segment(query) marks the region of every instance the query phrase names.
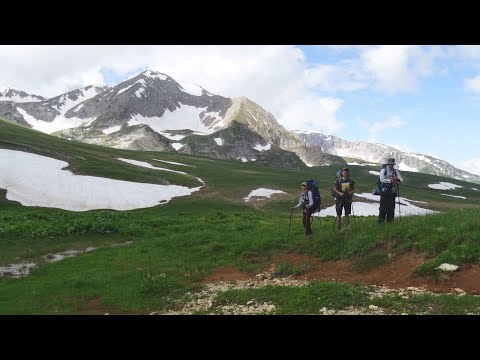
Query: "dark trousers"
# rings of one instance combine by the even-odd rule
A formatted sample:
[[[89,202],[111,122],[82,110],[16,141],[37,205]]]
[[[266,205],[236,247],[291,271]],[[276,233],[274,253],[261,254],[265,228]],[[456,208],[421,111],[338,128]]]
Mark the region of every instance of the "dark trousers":
[[[395,201],[396,197],[394,193],[392,194],[382,194],[380,199],[379,216],[378,222],[382,224],[385,220],[385,216],[387,218],[387,222],[389,223],[394,221]]]
[[[312,235],[313,233],[311,229],[311,217],[313,212],[313,208],[303,209],[303,225],[305,230],[305,234],[308,235]]]

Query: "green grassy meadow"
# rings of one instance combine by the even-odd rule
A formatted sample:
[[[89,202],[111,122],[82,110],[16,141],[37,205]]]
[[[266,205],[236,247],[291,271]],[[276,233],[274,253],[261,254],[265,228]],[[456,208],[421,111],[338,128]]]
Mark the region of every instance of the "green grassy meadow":
[[[190,299],[188,293],[200,291],[203,281],[215,269],[232,267],[253,276],[265,270],[277,254],[295,253],[313,256],[321,261],[348,260],[360,272],[386,263],[391,255],[413,252],[424,254],[427,260],[416,271],[416,277],[438,277],[437,266],[446,261],[458,265],[480,264],[480,192],[472,190],[475,184],[424,174],[401,172],[405,180],[400,196],[414,200],[427,201],[430,209],[442,211],[435,215],[402,217],[389,226],[377,226],[375,217],[355,217],[346,231],[336,231],[333,217],[315,218],[313,225],[314,237],[304,239],[300,211],[294,213],[290,230],[290,205],[298,201],[301,180],[316,178],[322,195],[322,208],[334,205],[330,190],[337,169],[333,167],[314,167],[304,170],[283,170],[252,164],[171,153],[121,150],[60,139],[0,120],[0,148],[26,151],[67,161],[73,173],[146,183],[199,186],[198,176],[207,184],[192,196],[176,198],[164,205],[129,211],[99,210],[76,212],[50,208],[26,207],[6,199],[5,192],[0,192],[0,266],[31,261],[38,264],[29,275],[21,278],[0,277],[0,314],[69,314],[88,313],[89,305],[95,301],[98,312],[130,314],[146,314],[177,309]],[[232,290],[220,294],[214,301],[214,307],[227,303],[243,303],[252,297],[276,304],[275,314],[315,314],[324,306],[343,309],[349,306],[377,305],[393,312],[448,314],[462,314],[480,312],[480,298],[470,295],[458,297],[451,295],[413,297],[408,300],[395,296],[372,300],[367,298],[367,285],[329,282],[313,282],[305,287],[294,288],[275,286],[260,289]],[[376,177],[368,173],[373,167],[349,166],[359,192],[372,192]],[[443,191],[431,189],[426,186],[440,181],[452,182],[464,186],[451,194],[466,196],[466,200],[438,195]],[[265,200],[246,203],[243,199],[251,191],[261,187],[287,192]],[[53,263],[46,262],[44,257],[56,252],[97,247],[94,251]],[[187,172],[188,175],[152,170],[117,161],[118,157],[148,162],[154,165]],[[285,264],[275,272],[277,276],[297,275],[309,269]],[[154,161],[153,158],[196,166],[189,167]]]

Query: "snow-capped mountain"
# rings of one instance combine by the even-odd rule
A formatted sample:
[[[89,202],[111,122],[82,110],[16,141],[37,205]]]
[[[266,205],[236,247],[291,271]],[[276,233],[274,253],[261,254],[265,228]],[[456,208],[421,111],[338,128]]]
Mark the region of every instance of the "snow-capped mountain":
[[[76,107],[72,108],[66,113],[66,117],[76,117],[82,119],[96,119],[88,125],[94,128],[101,129],[108,132],[115,127],[129,126],[143,124],[150,126],[155,131],[189,129],[207,134],[223,128],[223,116],[231,104],[231,100],[222,96],[214,95],[199,86],[193,85],[180,84],[165,74],[148,70],[135,77],[125,81],[95,96]]]
[[[357,159],[367,163],[382,164],[386,162],[387,158],[391,157],[395,158],[400,170],[424,173],[449,177],[466,181],[475,180],[480,180],[480,176],[458,169],[447,162],[427,155],[418,154],[410,152],[404,152],[386,145],[361,141],[352,142],[330,135],[325,135],[319,132],[294,130],[306,143],[321,147],[323,151],[349,159]]]
[[[243,161],[251,161],[283,167],[301,167],[317,165],[345,164],[344,160],[337,156],[325,153],[319,147],[306,144],[295,134],[286,130],[271,114],[252,101],[243,97],[232,99],[210,93],[201,86],[181,83],[163,73],[148,70],[111,88],[89,86],[52,98],[34,102],[0,102],[0,116],[10,121],[50,134],[73,140],[127,149],[170,151],[204,154],[213,157]]]
[[[0,113],[8,120],[16,122],[20,124],[46,133],[50,133],[79,126],[94,119],[83,119],[65,115],[71,108],[75,107],[80,103],[108,89],[108,87],[88,86],[81,89],[77,89],[53,98],[32,102],[20,102],[10,101],[0,102]]]
[[[29,94],[23,91],[21,91],[6,87],[0,87],[0,101],[11,101],[16,103],[29,102],[40,101],[45,100],[45,98],[41,96],[32,94]]]

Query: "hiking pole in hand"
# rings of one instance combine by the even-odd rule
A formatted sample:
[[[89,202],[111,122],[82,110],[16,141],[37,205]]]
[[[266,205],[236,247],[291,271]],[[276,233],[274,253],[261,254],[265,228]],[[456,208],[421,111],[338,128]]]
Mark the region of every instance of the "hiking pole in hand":
[[[353,204],[353,197],[351,201],[351,206],[353,218],[354,226],[355,224],[355,218]]]
[[[401,216],[400,203],[400,182],[398,182],[397,185],[397,194],[398,198],[399,212],[399,217]]]
[[[288,232],[287,240],[289,239],[289,235],[291,226],[292,219],[293,209],[293,204],[291,207],[291,211],[290,220]]]

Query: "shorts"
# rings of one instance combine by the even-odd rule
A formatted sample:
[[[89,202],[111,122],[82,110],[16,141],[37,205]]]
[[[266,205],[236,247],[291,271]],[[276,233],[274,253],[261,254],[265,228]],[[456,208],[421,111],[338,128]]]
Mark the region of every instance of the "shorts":
[[[350,215],[351,211],[351,199],[337,199],[336,204],[336,210],[337,216],[341,216],[342,214],[342,209],[345,209],[345,215]]]

